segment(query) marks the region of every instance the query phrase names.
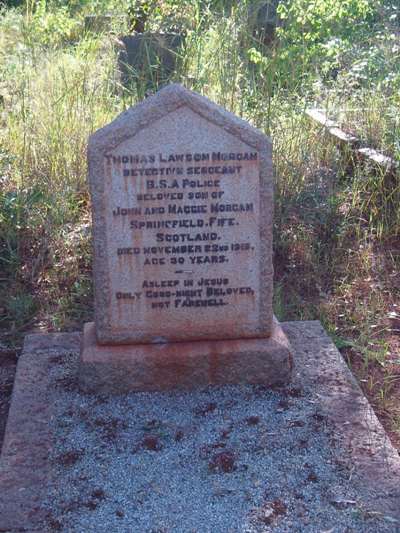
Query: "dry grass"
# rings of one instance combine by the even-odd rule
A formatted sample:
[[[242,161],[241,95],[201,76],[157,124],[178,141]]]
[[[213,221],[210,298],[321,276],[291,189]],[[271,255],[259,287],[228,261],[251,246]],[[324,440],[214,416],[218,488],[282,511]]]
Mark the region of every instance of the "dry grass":
[[[392,73],[377,72],[374,64],[363,66],[371,76],[369,84],[360,76],[359,57],[369,51],[358,46],[345,52],[346,67],[335,79],[334,70],[327,68],[323,78],[317,76],[318,69],[301,73],[301,68],[314,64],[318,57],[310,58],[302,65],[290,55],[290,43],[265,49],[246,25],[245,2],[226,16],[213,17],[211,12],[200,13],[200,4],[191,7],[185,48],[181,51],[174,79],[206,95],[246,119],[273,137],[276,175],[275,220],[275,312],[281,320],[320,319],[354,368],[367,395],[377,408],[395,441],[400,436],[399,337],[400,330],[399,273],[400,197],[399,176],[379,175],[359,165],[352,174],[337,148],[316,128],[312,128],[302,112],[311,104],[335,110],[345,109],[344,122],[369,142],[399,158],[398,118],[391,110],[398,108],[398,94],[391,88],[400,75],[396,65]],[[0,324],[3,341],[18,348],[25,333],[33,329],[54,330],[77,329],[92,315],[90,229],[90,206],[86,182],[86,143],[89,135],[137,100],[142,88],[123,92],[116,75],[115,34],[99,36],[83,34],[83,13],[74,17],[56,8],[37,17],[9,9],[0,16],[0,247]],[[376,38],[377,66],[387,68],[397,64],[391,49],[393,42]]]

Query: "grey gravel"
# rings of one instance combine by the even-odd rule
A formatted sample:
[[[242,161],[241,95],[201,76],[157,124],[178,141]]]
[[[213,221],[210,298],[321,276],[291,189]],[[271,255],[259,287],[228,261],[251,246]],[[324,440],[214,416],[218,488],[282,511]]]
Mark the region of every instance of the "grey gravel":
[[[228,386],[191,392],[139,393],[117,397],[85,396],[76,388],[77,355],[72,355],[52,371],[57,394],[48,393],[57,405],[53,422],[57,445],[50,457],[55,484],[45,505],[48,511],[47,530],[76,533],[91,532],[207,533],[316,532],[327,533],[400,531],[390,518],[372,512],[364,502],[367,496],[354,486],[351,465],[345,452],[341,449],[332,427],[319,410],[318,401],[311,388],[294,385],[282,390],[271,391],[259,386]]]

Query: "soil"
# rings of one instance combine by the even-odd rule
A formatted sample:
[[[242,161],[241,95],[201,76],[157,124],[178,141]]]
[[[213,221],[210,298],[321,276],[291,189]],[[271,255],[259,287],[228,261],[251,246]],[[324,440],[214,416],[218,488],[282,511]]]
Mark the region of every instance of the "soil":
[[[13,351],[1,352],[0,350],[0,450],[2,445],[5,428],[7,420],[15,374],[17,361],[16,355]]]
[[[362,358],[355,350],[349,348],[342,350],[342,354],[349,362],[353,372],[358,379],[360,385],[365,395],[368,399],[381,423],[385,429],[394,447],[400,452],[400,433],[399,429],[400,417],[400,366],[398,362],[394,362],[383,367],[377,363],[371,363],[368,368],[368,380],[364,378],[366,372]],[[395,350],[391,345],[391,356],[400,353],[399,349]],[[391,339],[387,334],[386,339]],[[396,423],[396,414],[398,418]]]

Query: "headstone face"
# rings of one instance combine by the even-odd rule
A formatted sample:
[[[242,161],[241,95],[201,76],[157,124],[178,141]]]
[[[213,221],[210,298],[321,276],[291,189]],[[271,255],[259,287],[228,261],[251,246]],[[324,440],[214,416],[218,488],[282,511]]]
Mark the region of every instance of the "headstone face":
[[[240,339],[270,336],[272,325],[272,180],[271,143],[261,132],[204,98],[177,85],[171,85],[119,116],[116,120],[93,135],[89,143],[89,176],[92,198],[94,246],[95,316],[97,342],[104,344],[154,343],[208,339]]]

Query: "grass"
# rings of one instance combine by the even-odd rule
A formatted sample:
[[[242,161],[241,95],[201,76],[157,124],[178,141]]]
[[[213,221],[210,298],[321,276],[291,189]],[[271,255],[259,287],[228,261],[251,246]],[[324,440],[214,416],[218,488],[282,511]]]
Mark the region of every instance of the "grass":
[[[311,126],[303,111],[309,107],[321,107],[362,140],[399,160],[399,122],[400,66],[398,9],[389,2],[366,3],[362,0],[349,0],[343,13],[337,0],[317,1],[304,10],[304,0],[295,0],[283,9],[276,39],[267,45],[263,32],[254,28],[254,10],[249,18],[249,2],[189,2],[182,0],[150,4],[152,14],[145,23],[149,31],[184,31],[184,45],[177,52],[177,64],[172,79],[204,94],[263,130],[273,138],[276,187],[274,235],[275,251],[275,312],[280,320],[320,319],[352,366],[395,441],[400,442],[399,322],[400,262],[399,175],[390,176],[355,162],[354,168],[320,129]],[[79,329],[92,315],[90,204],[86,182],[86,146],[88,135],[140,100],[149,89],[156,90],[158,64],[148,64],[128,90],[122,87],[115,68],[121,17],[128,14],[127,5],[112,0],[92,3],[68,2],[28,2],[19,8],[0,11],[0,247],[0,325],[3,341],[18,348],[25,333],[35,328],[51,331]],[[84,14],[114,12],[120,17],[107,33],[95,34],[84,30]]]

